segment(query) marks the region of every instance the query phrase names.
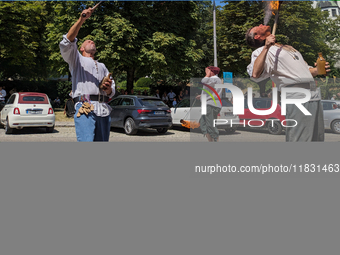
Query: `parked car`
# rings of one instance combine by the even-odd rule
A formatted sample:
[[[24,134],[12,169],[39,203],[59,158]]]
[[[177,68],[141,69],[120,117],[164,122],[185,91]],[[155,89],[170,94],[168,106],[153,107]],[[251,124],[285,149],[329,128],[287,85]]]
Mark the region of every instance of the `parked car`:
[[[137,133],[138,129],[152,128],[156,129],[158,133],[166,133],[168,129],[172,126],[172,120],[169,107],[160,99],[156,97],[137,95],[120,95],[115,98],[109,103],[112,108],[111,117],[111,127],[124,128],[126,135],[132,135]]]
[[[324,128],[327,129],[331,129],[333,133],[340,134],[340,111],[339,106],[337,101],[333,100],[321,100],[322,106],[323,106],[324,122]]]
[[[277,135],[281,134],[283,130],[282,121],[285,120],[285,116],[281,114],[281,107],[279,103],[276,108],[276,109],[272,114],[266,115],[258,115],[254,114],[250,111],[248,106],[247,99],[245,99],[244,104],[244,115],[239,115],[241,123],[240,127],[241,126],[249,126],[249,124],[252,126],[256,126],[267,129],[270,134]],[[271,98],[253,98],[253,105],[255,109],[260,110],[265,110],[271,108],[272,102]],[[278,121],[266,121],[266,119],[278,119]],[[258,121],[254,120],[261,120],[264,122]],[[251,123],[248,122],[252,119]]]
[[[1,123],[4,125],[6,134],[9,134],[13,132],[13,129],[21,129],[25,127],[46,127],[46,131],[51,133],[54,129],[55,123],[55,114],[51,105],[49,99],[47,95],[43,93],[29,92],[20,92],[18,93],[13,93],[10,97],[1,111]]]
[[[185,98],[179,102],[177,106],[171,108],[171,113],[173,121],[173,126],[182,126],[180,120],[182,119],[190,121],[194,121],[198,122],[201,116],[201,104],[200,100],[196,100],[193,98]],[[239,122],[239,118],[237,115],[233,115],[233,106],[231,102],[226,98],[221,98],[222,103],[222,107],[218,117],[218,119],[224,119],[228,121],[226,124],[216,125],[220,129],[224,129],[228,132],[234,132],[237,128]],[[191,106],[190,108],[190,104],[192,104]]]

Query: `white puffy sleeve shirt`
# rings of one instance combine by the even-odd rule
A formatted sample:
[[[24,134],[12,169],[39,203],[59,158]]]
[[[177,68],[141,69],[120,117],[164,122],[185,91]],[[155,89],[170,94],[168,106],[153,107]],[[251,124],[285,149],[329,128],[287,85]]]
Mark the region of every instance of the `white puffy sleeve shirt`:
[[[73,98],[85,95],[86,98],[89,98],[89,95],[99,95],[99,94],[107,96],[111,98],[115,95],[115,84],[113,80],[112,84],[112,93],[108,96],[105,91],[99,91],[99,85],[103,78],[107,76],[110,73],[103,63],[96,61],[89,57],[82,56],[78,50],[77,45],[77,38],[72,42],[67,39],[67,35],[63,35],[63,39],[59,44],[62,57],[69,65],[69,69],[71,73]],[[106,103],[100,103],[97,101],[90,101],[94,106],[94,113],[98,116],[104,117],[110,115],[112,108]]]
[[[314,79],[310,72],[309,68],[312,68],[305,61],[299,51],[295,51],[294,53],[283,49],[277,54],[279,47],[275,45],[270,47],[265,59],[264,69],[260,77],[256,78],[252,78],[253,69],[255,61],[262,51],[264,47],[261,47],[253,51],[251,58],[251,63],[247,67],[247,71],[252,80],[259,82],[269,77],[277,86],[279,91],[281,91],[281,88],[290,85],[302,83],[307,83],[314,82]],[[318,88],[317,91],[311,91],[311,100],[320,100],[320,91]],[[304,98],[306,95],[299,93],[288,93],[286,98]],[[277,60],[277,66],[274,65]]]

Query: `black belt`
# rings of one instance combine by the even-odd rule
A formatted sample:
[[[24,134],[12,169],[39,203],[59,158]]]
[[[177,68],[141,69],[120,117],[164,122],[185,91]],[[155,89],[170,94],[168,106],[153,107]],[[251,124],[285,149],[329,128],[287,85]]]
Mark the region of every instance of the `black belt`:
[[[90,95],[90,101],[96,101],[105,102],[105,103],[109,102],[109,97],[103,95],[97,96],[99,95]],[[74,98],[73,99],[74,103],[76,103],[80,101],[87,101],[85,100],[81,100],[81,96],[79,96]]]
[[[301,83],[288,85],[285,87],[292,87],[303,88],[308,89],[312,91],[315,91],[316,90],[316,86],[314,81],[312,81],[308,83]]]

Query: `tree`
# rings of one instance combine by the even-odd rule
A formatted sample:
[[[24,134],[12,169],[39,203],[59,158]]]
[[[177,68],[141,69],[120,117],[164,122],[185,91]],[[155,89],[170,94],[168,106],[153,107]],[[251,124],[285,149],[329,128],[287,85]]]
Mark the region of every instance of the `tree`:
[[[250,62],[252,49],[247,46],[244,39],[246,31],[251,27],[260,24],[263,20],[264,15],[262,2],[254,1],[243,1],[237,2],[229,2],[220,9],[217,10],[216,18],[217,30],[217,39],[218,65],[224,70],[234,73],[234,76],[245,76],[246,67]]]
[[[225,70],[231,71],[237,76],[249,77],[246,71],[247,66],[250,62],[252,49],[246,45],[244,37],[247,30],[252,27],[263,23],[265,2],[255,1],[242,1],[240,2],[228,2],[217,15],[218,23],[218,42],[219,62],[221,67]],[[295,48],[300,51],[307,63],[313,64],[316,61],[318,52],[323,52],[324,56],[332,56],[333,52],[325,41],[327,33],[324,25],[330,22],[327,18],[327,14],[318,9],[313,9],[311,1],[283,1],[280,8],[276,38],[279,43],[291,45]],[[269,23],[272,27],[274,18],[273,17]]]
[[[78,38],[81,42],[87,39],[95,40],[98,50],[97,59],[104,63],[110,71],[116,74],[127,72],[127,90],[132,90],[135,79],[147,75],[152,77],[157,81],[166,81],[170,75],[174,81],[189,79],[194,71],[195,64],[203,57],[203,51],[196,46],[195,37],[199,19],[197,3],[193,2],[153,2],[147,1],[141,2],[128,1],[124,2],[119,1],[115,2],[104,2],[85,23],[81,29]],[[67,65],[63,62],[57,47],[62,36],[78,18],[81,11],[86,6],[94,6],[93,2],[55,2],[54,7],[54,22],[48,25],[48,41],[52,50],[51,58],[54,62],[53,69],[64,75],[67,71]]]
[[[5,80],[9,78],[16,79],[39,80],[46,78],[48,71],[48,55],[45,37],[45,27],[48,17],[45,2],[0,2],[0,62],[1,78]]]

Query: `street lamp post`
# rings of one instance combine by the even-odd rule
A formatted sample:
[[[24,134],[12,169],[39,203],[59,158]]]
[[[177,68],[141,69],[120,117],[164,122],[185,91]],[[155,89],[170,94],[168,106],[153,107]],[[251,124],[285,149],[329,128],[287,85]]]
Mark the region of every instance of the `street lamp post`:
[[[215,0],[213,2],[213,32],[214,30],[213,34],[214,48],[214,66],[217,67],[217,55],[216,38],[216,9]]]

